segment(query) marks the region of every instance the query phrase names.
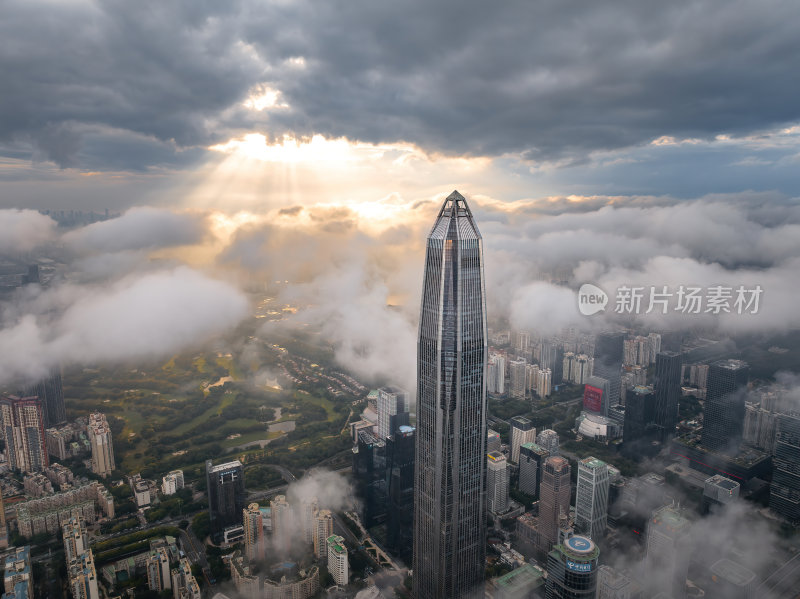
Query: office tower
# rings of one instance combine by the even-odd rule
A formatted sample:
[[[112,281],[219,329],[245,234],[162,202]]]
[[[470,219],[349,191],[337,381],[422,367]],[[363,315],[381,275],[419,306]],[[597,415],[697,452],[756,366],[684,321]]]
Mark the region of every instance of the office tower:
[[[166,547],[160,547],[152,551],[146,562],[146,568],[149,590],[159,592],[169,589],[171,589],[171,577],[169,559]]]
[[[621,370],[623,355],[624,333],[612,332],[604,332],[597,335],[595,342],[594,359],[593,374],[609,381],[609,405],[614,405],[620,402]]]
[[[553,429],[544,429],[536,436],[536,444],[545,449],[551,456],[555,456],[559,454],[559,441],[558,434]]]
[[[529,442],[522,445],[520,449],[519,474],[519,490],[536,499],[539,497],[539,482],[544,461],[550,455],[548,451],[535,443]]]
[[[488,510],[493,513],[498,514],[504,513],[508,508],[509,486],[509,476],[508,465],[505,457],[501,452],[489,452],[487,456],[487,502]]]
[[[592,375],[587,379],[584,390],[583,405],[583,410],[596,414],[607,415],[608,409],[609,382],[604,378]]]
[[[501,437],[499,433],[491,429],[487,430],[487,453],[490,451],[501,451]]]
[[[386,547],[393,553],[398,556],[406,563],[411,563],[413,546],[414,468],[415,428],[405,426],[400,428],[386,440],[387,468],[387,530]]]
[[[749,375],[749,365],[743,361],[730,359],[714,362],[709,369],[707,394],[705,403],[701,443],[708,450],[736,453],[742,437],[745,412],[745,390]]]
[[[277,495],[270,501],[272,532],[275,547],[280,551],[287,552],[290,550],[293,525],[293,516],[291,507],[286,499],[285,495]]]
[[[704,490],[702,502],[702,513],[706,514],[733,502],[739,497],[740,489],[739,483],[732,480],[721,475],[717,474],[708,478],[704,482]]]
[[[655,423],[660,429],[662,433],[662,441],[665,441],[674,434],[678,418],[678,406],[681,393],[681,357],[679,353],[666,351],[656,354],[655,361],[655,376],[654,381],[655,403]]]
[[[92,471],[100,476],[105,477],[110,476],[115,467],[115,463],[111,429],[108,424],[105,415],[98,412],[89,414],[88,429],[87,428],[92,454]]]
[[[89,549],[89,540],[85,520],[81,517],[71,517],[63,526],[62,533],[65,555],[65,559],[68,564]]]
[[[552,456],[545,459],[540,485],[539,515],[540,519],[540,547],[545,553],[558,542],[561,515],[569,515],[571,494],[571,469],[569,463],[565,458],[558,456]]]
[[[242,524],[242,512],[245,507],[246,496],[244,482],[243,465],[237,460],[214,466],[211,460],[206,460],[207,488],[209,503],[210,527],[213,534],[218,535],[225,527]]]
[[[650,387],[637,386],[627,391],[624,416],[623,440],[627,450],[636,449],[648,441],[653,431],[652,425],[655,415],[655,395]]]
[[[527,363],[525,358],[519,358],[509,361],[509,394],[512,398],[521,399],[525,399],[527,371]]]
[[[182,470],[173,470],[163,477],[162,478],[162,493],[165,495],[170,495],[174,494],[179,490],[184,488],[184,476]]]
[[[8,396],[0,400],[0,414],[6,446],[7,460],[10,467],[25,472],[41,471],[50,465],[45,442],[45,431],[42,416],[42,405],[40,400],[34,397],[19,398],[14,396]]]
[[[342,587],[346,586],[349,581],[349,569],[348,552],[344,544],[344,540],[341,536],[335,535],[331,535],[327,540],[327,548],[328,570],[337,586]]]
[[[562,544],[558,544],[548,553],[547,568],[548,575],[545,595],[546,599],[594,599],[597,587],[598,561],[600,551],[596,544],[589,538],[582,536],[570,536]]]
[[[331,511],[326,509],[320,509],[315,516],[314,545],[314,550],[315,556],[319,559],[327,560],[327,540],[333,533],[333,521]]]
[[[796,415],[779,415],[778,420],[778,432],[776,438],[773,475],[770,490],[770,508],[792,522],[800,522],[800,470],[798,466],[800,462],[800,418]]]
[[[599,540],[605,535],[607,523],[609,484],[609,475],[607,463],[593,457],[588,457],[579,461],[576,495],[575,525],[578,530],[595,540]]]
[[[537,384],[535,389],[536,393],[540,398],[544,398],[550,396],[552,389],[552,373],[550,369],[541,369],[539,373]]]
[[[666,592],[675,597],[684,597],[686,578],[688,573],[689,557],[691,553],[691,542],[689,538],[690,522],[675,508],[671,506],[664,506],[654,511],[647,524],[646,555],[648,572],[653,583],[653,587]]]
[[[454,191],[445,201],[427,241],[418,346],[417,429],[414,516],[414,594],[417,599],[482,596],[485,563],[486,465],[486,443],[487,439],[485,377],[487,357],[486,313],[484,292],[482,240],[465,199]]]
[[[530,420],[521,416],[517,416],[510,419],[511,431],[511,460],[514,464],[519,463],[519,457],[520,447],[522,444],[534,441],[536,436],[536,430]]]
[[[258,503],[251,503],[243,511],[243,525],[245,549],[245,554],[249,560],[255,560],[262,561],[265,556],[265,547],[263,517]]]
[[[628,572],[617,570],[607,565],[600,565],[597,569],[597,590],[596,599],[644,599],[644,593],[641,585],[630,576]]]
[[[376,437],[365,430],[360,430],[358,434],[358,441],[353,450],[353,470],[355,481],[355,490],[361,501],[360,517],[365,527],[370,528],[385,521],[386,513],[386,444],[384,440]]]
[[[62,378],[60,370],[54,370],[49,375],[33,384],[28,385],[21,394],[22,397],[38,397],[42,403],[42,408],[44,424],[45,428],[52,427],[67,421],[63,389]]]
[[[378,437],[384,439],[395,432],[399,426],[407,426],[409,423],[409,396],[408,392],[394,387],[383,387],[378,390],[377,406],[378,422]]]

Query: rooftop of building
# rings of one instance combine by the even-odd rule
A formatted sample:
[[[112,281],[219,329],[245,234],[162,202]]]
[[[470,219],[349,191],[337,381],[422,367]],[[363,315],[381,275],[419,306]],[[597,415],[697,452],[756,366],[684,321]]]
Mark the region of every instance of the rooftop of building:
[[[736,563],[728,559],[723,558],[712,565],[710,569],[711,573],[726,580],[731,583],[737,586],[745,586],[755,579],[756,574],[744,566]]]
[[[741,360],[733,359],[722,359],[724,360],[719,360],[713,363],[712,366],[734,371],[746,368],[749,368],[749,364]]]
[[[584,466],[584,467],[593,469],[605,467],[607,464],[603,461],[594,457],[590,456],[580,460],[580,465]]]
[[[598,546],[588,537],[577,535],[566,538],[563,544],[556,546],[556,550],[573,559],[577,559],[583,561],[597,559],[600,551]]]
[[[208,471],[212,473],[215,473],[232,469],[238,468],[242,468],[242,463],[238,460],[234,460],[232,461],[216,465],[212,465]]]
[[[739,483],[732,480],[721,475],[717,474],[705,480],[705,483],[714,485],[726,490],[730,491],[740,487]]]
[[[690,524],[689,520],[684,517],[676,507],[670,506],[662,506],[653,513],[652,522],[658,524],[662,524],[673,530],[678,530],[689,526]]]
[[[521,588],[519,587],[527,588],[529,592],[539,587],[544,584],[544,573],[530,564],[526,564],[496,579],[493,583],[499,588],[508,592]]]
[[[487,454],[488,459],[494,462],[505,461],[505,458],[506,459],[504,454],[498,451],[492,451]]]
[[[548,453],[548,451],[539,445],[533,442],[523,443],[520,447],[525,448],[532,451],[537,454]]]
[[[341,536],[333,535],[327,538],[328,549],[333,551],[339,554],[346,554],[347,552],[343,542],[344,540]]]

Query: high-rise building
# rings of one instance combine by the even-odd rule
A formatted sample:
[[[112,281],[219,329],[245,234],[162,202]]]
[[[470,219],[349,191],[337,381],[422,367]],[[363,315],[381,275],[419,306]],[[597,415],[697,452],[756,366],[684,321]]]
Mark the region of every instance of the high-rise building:
[[[745,389],[749,376],[749,364],[739,360],[728,359],[715,362],[709,368],[707,393],[704,408],[701,442],[705,448],[716,451],[735,453],[739,448],[743,433],[745,410]]]
[[[386,440],[387,469],[387,534],[386,543],[387,549],[397,555],[406,563],[411,563],[413,546],[414,468],[415,428],[403,426]]]
[[[488,510],[493,513],[498,514],[504,513],[508,509],[509,487],[509,476],[508,465],[505,457],[501,452],[488,452],[487,459],[488,463],[487,468],[487,502]]]
[[[409,423],[409,395],[407,391],[393,387],[383,387],[378,390],[377,406],[378,424],[378,437],[384,439],[395,432],[399,426],[407,426]]]
[[[714,563],[709,569],[710,575],[708,584],[704,589],[706,598],[711,599],[755,599],[762,596],[759,592],[759,580],[756,574],[744,565],[736,563],[726,558],[723,558]]]
[[[797,466],[800,462],[800,417],[793,415],[779,415],[778,420],[778,430],[775,447],[774,468],[770,492],[770,508],[794,523],[800,522],[800,471]]]
[[[540,549],[545,552],[558,542],[561,517],[569,515],[571,494],[571,469],[569,463],[565,458],[558,456],[552,456],[545,459],[540,485],[539,517],[540,521]]]
[[[333,525],[332,512],[327,509],[320,509],[315,516],[314,545],[314,553],[317,558],[327,561],[327,539],[333,535]]]
[[[563,543],[556,545],[548,554],[547,566],[546,599],[594,599],[597,587],[599,548],[590,538],[582,536],[572,536],[565,539]]]
[[[166,590],[171,588],[171,574],[168,553],[166,547],[159,547],[151,552],[146,562],[146,568],[149,590],[159,592]]]
[[[348,552],[342,537],[337,535],[331,535],[327,540],[327,556],[328,570],[337,586],[344,587],[349,583],[349,567]]]
[[[275,546],[281,551],[288,552],[291,546],[291,540],[294,522],[292,509],[287,500],[285,495],[277,495],[271,500],[270,504],[272,531]]]
[[[550,397],[552,390],[552,371],[548,368],[539,370],[537,382],[535,389],[536,394],[541,398]]]
[[[25,472],[31,472],[40,471],[49,466],[49,460],[47,451],[41,401],[35,397],[20,398],[15,396],[7,396],[0,400],[0,417],[6,444],[7,460],[10,467]]]
[[[100,596],[97,577],[92,550],[89,549],[67,565],[68,585],[74,599],[99,599]]]
[[[575,384],[580,385],[584,385],[591,376],[595,374],[594,367],[595,360],[584,354],[578,354],[574,359],[572,364],[570,381]]]
[[[607,415],[609,406],[608,400],[609,394],[609,382],[605,379],[601,377],[592,375],[586,380],[583,399],[583,410],[596,414]]]
[[[621,571],[606,565],[600,565],[597,570],[598,574],[597,579],[597,592],[596,599],[644,599],[643,587],[625,571]]]
[[[509,361],[509,393],[512,398],[520,399],[524,399],[526,394],[527,380],[527,363],[525,358],[518,358]]]
[[[315,524],[314,518],[319,508],[319,503],[317,497],[306,497],[301,499],[299,505],[296,509],[298,522],[302,535],[302,541],[308,545],[313,545],[314,526]]]
[[[650,353],[651,363],[655,362],[657,354],[661,352],[661,335],[658,333],[651,333],[648,335],[648,339],[650,346]]]
[[[8,552],[5,557],[4,570],[4,587],[5,593],[12,593],[18,588],[24,589],[29,599],[33,599],[33,584],[31,554],[31,547],[26,545],[22,547],[18,547]]]
[[[519,490],[535,498],[539,498],[539,484],[544,460],[549,456],[549,452],[535,443],[529,442],[522,445],[520,449],[519,474]]]
[[[173,470],[162,478],[162,493],[165,495],[170,495],[174,494],[179,490],[184,488],[184,475],[182,470]]]
[[[353,470],[355,481],[356,491],[361,500],[360,505],[360,517],[365,527],[370,528],[377,524],[382,524],[386,517],[386,441],[362,429],[358,434],[358,440],[356,445],[353,449]]]
[[[6,549],[9,544],[7,523],[6,520],[5,509],[2,491],[2,488],[0,488],[0,549]]]
[[[609,381],[609,405],[616,405],[620,401],[621,371],[623,356],[624,333],[618,332],[604,332],[596,335],[594,355],[593,374]]]
[[[657,353],[655,357],[655,376],[654,381],[655,403],[655,414],[654,422],[660,429],[662,441],[666,440],[674,435],[678,417],[678,406],[681,393],[681,357],[679,353],[666,351]]]
[[[574,373],[575,363],[576,358],[575,353],[571,351],[568,351],[564,353],[562,360],[562,373],[563,381],[567,381],[572,382],[574,377]]]
[[[191,570],[191,562],[185,557],[179,560],[178,567],[172,570],[171,574],[173,593],[173,597],[180,599],[201,599],[201,592],[198,584]]]
[[[511,461],[516,464],[519,463],[519,458],[520,448],[522,444],[534,441],[536,436],[536,430],[530,420],[521,416],[516,416],[510,419],[511,431]]]
[[[115,462],[111,430],[104,414],[97,412],[89,414],[88,427],[88,433],[92,455],[91,468],[94,473],[104,477],[110,476],[115,467]]]
[[[626,451],[637,451],[656,433],[652,425],[655,415],[655,395],[651,387],[637,386],[627,391],[624,415],[623,439]]]
[[[258,503],[251,503],[243,511],[243,523],[245,550],[245,554],[249,560],[263,561],[265,554],[265,547],[263,517]]]
[[[62,377],[60,370],[54,370],[46,377],[36,382],[25,387],[21,395],[23,397],[38,397],[42,403],[42,409],[45,428],[52,427],[67,421],[63,390]]]
[[[240,461],[236,460],[214,466],[211,460],[206,461],[207,487],[209,502],[210,528],[213,534],[220,534],[225,527],[236,525],[241,525],[246,498],[243,467]]]
[[[89,540],[85,520],[81,517],[73,517],[64,524],[62,530],[62,534],[65,553],[65,559],[68,564],[89,549]]]
[[[445,201],[427,241],[418,346],[417,430],[414,517],[414,594],[417,599],[482,596],[485,563],[486,465],[487,424],[485,382],[487,355],[487,335],[483,269],[482,240],[466,201],[458,192],[453,192]]]
[[[506,361],[504,356],[497,354],[490,355],[487,371],[487,392],[501,395],[505,393],[505,379]]]
[[[551,429],[546,429],[541,431],[540,431],[536,438],[536,444],[544,448],[552,456],[559,455],[559,438],[557,432]]]
[[[605,535],[607,524],[609,481],[608,467],[606,463],[594,457],[588,457],[579,461],[576,495],[575,523],[576,529],[597,541]]]
[[[691,551],[689,535],[690,523],[674,506],[664,506],[654,511],[647,525],[647,536],[646,555],[648,574],[654,583],[654,587],[664,591],[674,597],[684,597],[686,581]]]

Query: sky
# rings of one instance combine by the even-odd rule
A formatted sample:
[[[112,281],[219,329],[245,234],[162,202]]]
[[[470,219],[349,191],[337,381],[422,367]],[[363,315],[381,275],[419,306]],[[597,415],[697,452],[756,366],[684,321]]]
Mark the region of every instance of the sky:
[[[711,328],[727,334],[797,327],[794,274],[800,264],[800,137],[798,3],[793,1],[715,0],[668,3],[545,1],[404,3],[275,1],[94,2],[89,0],[5,0],[0,21],[0,217],[0,253],[11,256],[49,246],[61,248],[76,265],[67,283],[4,304],[0,346],[26,348],[10,371],[40,370],[66,359],[92,360],[174,350],[232,329],[250,309],[245,291],[255,281],[286,281],[279,299],[305,308],[284,326],[315,324],[334,343],[340,361],[367,378],[411,382],[424,238],[444,197],[456,188],[468,198],[484,237],[490,316],[549,334],[566,325],[608,326],[610,309],[592,320],[577,314],[574,295],[581,282],[595,283],[611,295],[621,285],[663,286],[698,285],[763,286],[760,315],[651,315],[651,328]],[[86,298],[126,312],[139,325],[156,323],[140,346],[124,347],[125,330],[79,332],[93,321],[78,309]],[[36,210],[76,210],[123,213],[118,219],[65,232]],[[125,301],[131,289],[158,295],[161,312]],[[179,294],[184,288],[208,291],[182,319],[170,316],[190,299]],[[193,327],[222,306],[232,306],[213,327]],[[77,356],[65,349],[79,337],[86,350]]]

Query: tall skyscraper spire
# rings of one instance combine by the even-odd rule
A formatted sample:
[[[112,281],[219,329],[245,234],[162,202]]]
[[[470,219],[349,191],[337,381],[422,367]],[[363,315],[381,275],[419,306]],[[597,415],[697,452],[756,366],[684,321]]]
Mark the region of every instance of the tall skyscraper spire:
[[[482,240],[465,198],[455,190],[445,201],[427,240],[418,344],[416,471],[414,493],[414,595],[419,599],[482,596],[485,563],[486,509],[486,395],[487,339]]]

